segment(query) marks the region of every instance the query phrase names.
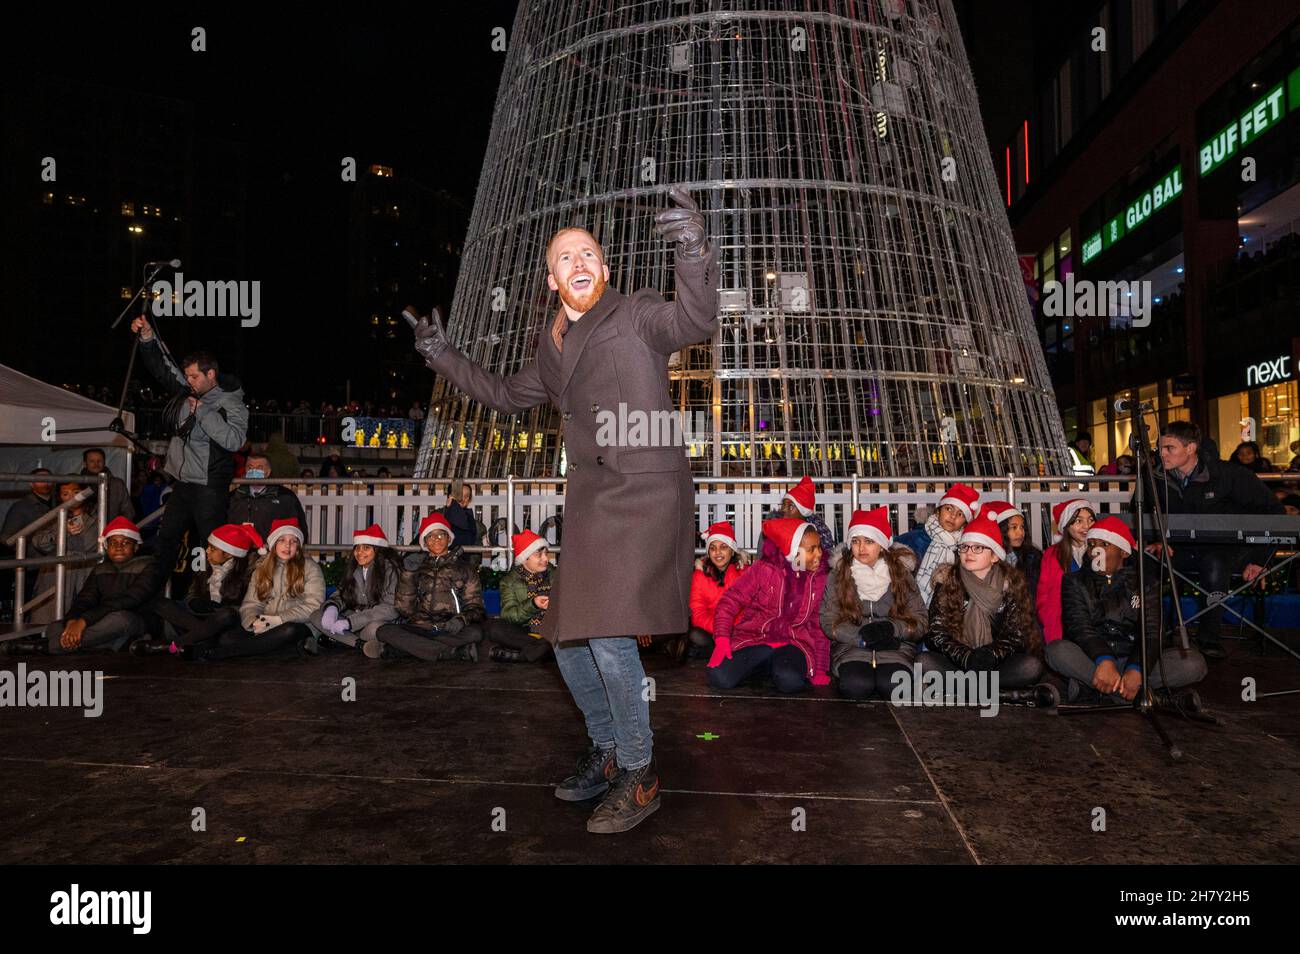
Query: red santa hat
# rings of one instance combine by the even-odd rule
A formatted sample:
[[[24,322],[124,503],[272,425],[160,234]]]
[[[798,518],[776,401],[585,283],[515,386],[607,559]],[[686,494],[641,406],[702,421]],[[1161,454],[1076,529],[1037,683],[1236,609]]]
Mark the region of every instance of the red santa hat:
[[[425,517],[419,525],[417,543],[423,547],[425,537],[430,533],[437,531],[445,532],[450,540],[454,537],[451,525],[442,514],[435,512]]]
[[[728,521],[722,521],[713,524],[706,531],[704,543],[706,551],[711,544],[716,541],[724,544],[734,551],[740,551],[734,529]]]
[[[999,560],[1005,560],[1006,556],[1000,528],[989,516],[981,513],[964,528],[959,540],[960,544],[969,544],[982,545],[991,549],[997,556]]]
[[[279,538],[288,535],[296,537],[300,545],[306,540],[296,518],[287,518],[274,520],[265,542],[268,547],[273,547]]]
[[[884,548],[889,548],[892,541],[892,530],[890,526],[888,508],[883,506],[870,510],[857,510],[853,512],[846,536],[850,542],[855,536],[864,536],[872,540]]]
[[[815,505],[815,487],[810,477],[804,476],[797,485],[785,494],[783,499],[790,499],[801,514],[807,516],[812,513]]]
[[[1001,524],[1013,516],[1023,516],[1022,512],[1012,504],[1004,501],[987,501],[981,505],[979,512],[980,516],[989,516],[996,524]]]
[[[1053,519],[1058,529],[1063,533],[1080,509],[1089,509],[1095,513],[1095,508],[1088,500],[1081,498],[1068,499],[1053,506],[1052,511]]]
[[[814,529],[810,523],[794,518],[776,518],[763,521],[762,535],[772,542],[792,566],[798,554],[804,533],[810,529]]]
[[[264,542],[251,523],[244,524],[226,524],[215,529],[207,538],[208,544],[235,557],[246,557],[251,549],[264,553]]]
[[[124,536],[138,543],[142,543],[142,536],[137,526],[125,517],[120,516],[115,518],[106,525],[101,538],[101,542],[113,536]]]
[[[548,546],[547,540],[530,530],[525,530],[511,536],[515,565],[521,565],[533,554]]]
[[[391,546],[382,528],[376,523],[365,529],[354,532],[354,546],[363,544],[375,547],[382,547],[386,548]]]
[[[1116,546],[1127,555],[1132,554],[1136,544],[1129,527],[1119,518],[1115,516],[1106,516],[1097,521],[1089,530],[1087,534],[1087,540],[1098,539]]]
[[[940,500],[938,506],[950,505],[960,511],[965,517],[967,521],[972,521],[979,509],[978,505],[979,493],[973,488],[961,483],[956,483],[950,487]]]

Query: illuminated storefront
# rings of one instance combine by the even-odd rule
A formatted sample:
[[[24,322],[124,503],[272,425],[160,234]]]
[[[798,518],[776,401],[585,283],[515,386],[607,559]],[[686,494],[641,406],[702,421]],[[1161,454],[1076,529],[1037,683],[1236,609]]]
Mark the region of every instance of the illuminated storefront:
[[[1237,387],[1242,389],[1217,396],[1209,403],[1212,434],[1219,443],[1221,456],[1228,457],[1240,442],[1252,439],[1257,442],[1263,455],[1280,469],[1285,469],[1294,455],[1290,445],[1300,439],[1300,403],[1297,399],[1297,362],[1293,346],[1300,343],[1299,338],[1270,350],[1251,354],[1243,360],[1226,362],[1228,370],[1219,380],[1219,386]]]

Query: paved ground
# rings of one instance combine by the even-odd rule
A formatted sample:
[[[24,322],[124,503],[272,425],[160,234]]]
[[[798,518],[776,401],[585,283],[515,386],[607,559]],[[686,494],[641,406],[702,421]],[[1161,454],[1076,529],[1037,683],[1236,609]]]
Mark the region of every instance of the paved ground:
[[[591,806],[560,803],[550,792],[586,744],[580,720],[553,666],[368,661],[353,654],[195,664],[111,654],[81,657],[77,665],[104,670],[104,713],[87,719],[77,710],[0,708],[0,862],[737,862],[1000,863],[1285,862],[1300,855],[1300,695],[1241,702],[1241,679],[1253,675],[1261,692],[1300,687],[1300,662],[1274,649],[1262,656],[1254,642],[1233,641],[1230,660],[1215,665],[1201,692],[1226,725],[1210,729],[1167,716],[1166,724],[1187,754],[1172,764],[1154,733],[1135,715],[1058,716],[1006,706],[996,718],[980,718],[974,709],[897,708],[882,702],[852,705],[826,688],[792,699],[753,688],[722,695],[706,689],[701,661],[678,667],[660,655],[645,657],[657,684],[652,716],[664,793],[662,810],[634,833],[616,837],[589,836],[583,825]],[[68,668],[68,661],[25,656],[28,668]],[[342,681],[356,678],[356,702],[342,702]],[[1106,809],[1106,832],[1091,830],[1096,807]],[[206,812],[206,832],[192,830],[193,810]],[[504,809],[505,832],[492,830],[495,810]],[[794,831],[795,809],[803,809],[807,830]]]

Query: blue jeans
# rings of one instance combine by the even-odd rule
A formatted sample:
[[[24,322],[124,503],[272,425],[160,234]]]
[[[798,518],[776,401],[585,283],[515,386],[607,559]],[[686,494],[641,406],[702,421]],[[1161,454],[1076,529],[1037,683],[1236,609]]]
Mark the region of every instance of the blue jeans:
[[[643,690],[645,675],[635,637],[605,637],[577,643],[560,643],[555,651],[557,663],[571,695],[583,714],[591,742],[603,749],[615,748],[618,767],[628,770],[640,769],[652,760],[652,743],[648,701]]]

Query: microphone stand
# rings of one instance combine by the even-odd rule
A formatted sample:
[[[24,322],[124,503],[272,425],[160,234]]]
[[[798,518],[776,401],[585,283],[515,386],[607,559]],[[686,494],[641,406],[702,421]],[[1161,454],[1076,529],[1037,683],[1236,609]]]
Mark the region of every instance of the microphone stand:
[[[1151,449],[1140,402],[1132,401],[1130,406],[1131,424],[1130,448],[1134,451],[1136,479],[1134,520],[1139,598],[1140,603],[1138,648],[1143,678],[1135,706],[1118,706],[1111,704],[1059,707],[1062,714],[1113,712],[1135,712],[1143,717],[1160,739],[1173,762],[1181,760],[1184,752],[1173,741],[1160,721],[1158,712],[1162,708],[1208,724],[1221,725],[1221,720],[1201,712],[1199,698],[1194,694],[1190,712],[1166,700],[1157,700],[1151,687],[1152,676],[1148,648],[1146,568],[1144,557],[1146,553],[1146,491],[1150,490],[1153,519],[1160,553],[1162,582],[1167,569],[1169,573],[1181,647],[1185,652],[1189,646],[1173,570],[1166,523],[1151,471]],[[1157,632],[1157,650],[1162,650],[1162,632]],[[1155,598],[1162,599],[1162,590],[1158,589]]]
[[[127,370],[120,393],[118,406],[114,419],[105,427],[82,428],[76,429],[61,429],[61,433],[67,434],[78,433],[92,433],[106,430],[123,435],[140,451],[146,454],[154,453],[135,433],[126,430],[123,418],[123,414],[140,340],[139,335],[133,335]],[[140,317],[144,317],[148,299],[144,294],[162,270],[171,266],[170,262],[146,264],[142,272],[144,277],[142,283],[110,326],[110,331],[116,329],[136,303],[140,301]],[[162,346],[160,335],[157,342]]]

